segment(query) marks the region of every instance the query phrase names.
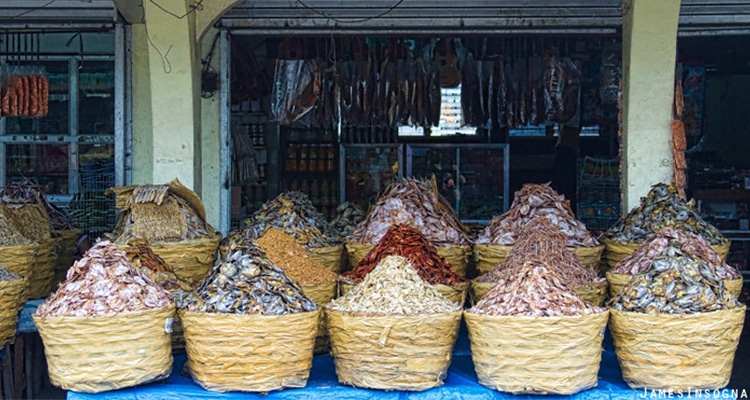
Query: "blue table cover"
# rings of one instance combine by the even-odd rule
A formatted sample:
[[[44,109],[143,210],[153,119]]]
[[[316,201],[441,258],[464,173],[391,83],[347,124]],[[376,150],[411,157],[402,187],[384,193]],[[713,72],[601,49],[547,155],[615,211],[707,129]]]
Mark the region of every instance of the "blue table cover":
[[[36,311],[39,306],[46,300],[44,299],[37,299],[33,300],[30,300],[25,303],[24,304],[23,308],[19,314],[19,318],[18,322],[17,333],[28,333],[37,332],[37,329],[33,320],[32,316]]]

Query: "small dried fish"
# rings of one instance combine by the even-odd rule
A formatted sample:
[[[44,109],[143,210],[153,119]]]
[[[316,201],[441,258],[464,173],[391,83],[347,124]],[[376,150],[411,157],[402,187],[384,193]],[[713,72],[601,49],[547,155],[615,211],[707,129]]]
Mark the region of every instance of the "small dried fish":
[[[355,203],[347,201],[339,205],[336,209],[336,216],[330,223],[332,230],[336,233],[339,238],[343,239],[353,232],[357,225],[364,219],[366,214],[364,210]]]
[[[197,312],[247,314],[280,315],[316,310],[318,306],[309,298],[303,294],[302,289],[277,266],[272,263],[255,243],[251,242],[241,247],[231,247],[227,256],[209,272],[204,281],[184,299],[183,307],[190,311]]]
[[[421,232],[430,242],[437,246],[470,245],[470,241],[465,230],[454,213],[437,196],[432,183],[411,178],[402,178],[390,185],[372,208],[366,217],[347,238],[349,242],[375,245],[381,240],[391,225],[400,224],[411,225]]]
[[[166,307],[172,303],[167,291],[139,272],[128,260],[124,251],[118,249],[117,246],[108,241],[101,241],[89,249],[82,259],[78,260],[68,271],[67,278],[45,302],[39,306],[36,314],[41,317],[54,316],[110,316],[126,312],[132,312],[155,308]]]
[[[566,199],[547,184],[526,184],[514,194],[514,199],[508,211],[492,219],[486,228],[478,237],[476,242],[482,244],[490,244],[510,246],[514,244],[519,231],[536,215],[544,216],[553,224],[559,227],[560,231],[565,235],[568,247],[594,247],[600,244],[596,238],[587,230],[585,224],[577,220]]]
[[[466,281],[464,277],[455,274],[451,269],[450,263],[438,254],[437,248],[433,245],[415,228],[407,225],[399,224],[390,227],[378,244],[364,258],[355,269],[346,272],[341,276],[353,282],[360,282],[379,264],[381,260],[390,255],[397,255],[402,256],[409,260],[412,266],[425,281],[431,284],[455,285]]]
[[[44,206],[49,216],[53,229],[58,230],[67,230],[76,228],[71,222],[68,216],[60,209],[47,201],[43,188],[35,179],[27,178],[20,180],[15,180],[7,184],[2,191],[2,201],[6,203],[27,204],[40,204]]]
[[[343,296],[333,300],[325,307],[329,310],[366,315],[405,315],[432,314],[454,312],[461,309],[460,305],[447,299],[421,278],[408,260],[400,256],[392,255],[386,257],[359,283]]]
[[[19,276],[1,267],[0,268],[0,281],[20,280],[23,279]]]
[[[335,282],[338,280],[338,275],[324,266],[313,258],[307,250],[299,245],[293,237],[275,228],[270,228],[265,231],[262,237],[255,241],[273,263],[283,269],[287,276],[300,285],[314,285]]]
[[[547,263],[541,260],[526,261],[515,273],[501,280],[468,311],[472,313],[502,316],[530,316],[534,317],[591,315],[603,312],[603,308],[593,306],[585,301],[565,283],[565,278],[556,271]]]
[[[0,246],[14,246],[27,245],[33,243],[29,238],[24,237],[21,233],[14,229],[13,225],[5,214],[4,210],[0,207]]]
[[[702,236],[713,245],[723,245],[727,243],[727,239],[714,227],[703,220],[698,213],[691,205],[680,198],[676,189],[673,185],[661,183],[653,185],[647,196],[641,198],[640,204],[634,208],[624,217],[619,220],[608,230],[602,236],[616,242],[631,243],[641,243],[652,237],[663,228],[670,227],[680,230],[684,230]]]
[[[138,270],[141,273],[172,294],[177,291],[189,291],[192,289],[189,284],[180,280],[175,274],[171,266],[152,250],[147,239],[130,239],[125,250],[127,258]]]

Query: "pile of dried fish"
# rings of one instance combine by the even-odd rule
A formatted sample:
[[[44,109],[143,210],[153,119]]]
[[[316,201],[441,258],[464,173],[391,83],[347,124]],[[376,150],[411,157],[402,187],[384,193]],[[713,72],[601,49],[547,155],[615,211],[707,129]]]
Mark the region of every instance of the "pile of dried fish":
[[[270,228],[265,231],[262,237],[256,240],[257,245],[263,250],[265,254],[274,264],[283,269],[287,276],[300,285],[315,285],[336,282],[338,278],[338,275],[325,267],[320,263],[314,259],[306,249],[299,245],[293,237],[275,228]]]
[[[31,241],[25,237],[19,232],[15,230],[11,222],[7,217],[2,209],[0,209],[0,246],[14,246],[27,245],[31,243]]]
[[[5,281],[18,280],[22,279],[22,278],[15,274],[1,267],[0,268],[0,281]]]
[[[277,228],[296,238],[298,243],[309,249],[315,248],[336,246],[340,244],[335,234],[323,216],[314,206],[307,195],[298,191],[289,191],[281,194],[274,199],[263,204],[261,208],[245,221],[245,228],[230,235],[229,240],[241,243],[261,237],[268,228]]]
[[[413,178],[404,178],[397,181],[388,187],[366,217],[346,239],[351,243],[377,244],[385,234],[392,224],[405,224],[413,226],[423,234],[427,240],[437,246],[469,245],[470,241],[466,233],[455,215],[445,206],[441,202],[430,182],[421,181]]]
[[[477,239],[477,243],[509,246],[514,244],[519,231],[536,215],[544,216],[560,229],[566,238],[568,247],[594,247],[600,244],[586,228],[585,224],[577,220],[569,205],[569,201],[565,200],[563,195],[560,195],[546,183],[544,184],[525,184],[519,191],[515,192],[513,203],[507,212],[492,219],[488,225]]]
[[[185,299],[184,306],[187,310],[195,312],[248,314],[279,315],[317,310],[317,306],[313,301],[302,293],[302,289],[284,273],[284,271],[270,261],[259,247],[251,242],[240,248],[231,248],[229,254],[209,272],[204,281]]]
[[[666,227],[670,227],[680,230],[684,230],[702,236],[713,245],[722,245],[727,243],[727,239],[714,227],[703,220],[695,209],[679,197],[676,188],[672,185],[660,183],[653,185],[646,197],[642,197],[639,205],[633,209],[624,217],[618,221],[602,236],[613,241],[625,243],[641,243],[654,236],[656,232]]]
[[[724,289],[724,282],[712,265],[686,251],[675,241],[670,241],[666,248],[656,254],[640,254],[649,261],[644,270],[633,276],[627,284],[610,301],[609,305],[619,310],[656,314],[679,314],[705,312],[727,309],[741,306],[737,299]]]
[[[4,203],[29,204],[39,204],[43,205],[48,214],[54,230],[67,230],[76,228],[70,221],[68,216],[59,208],[48,202],[41,185],[34,179],[26,178],[22,180],[13,181],[7,184],[5,188],[2,192],[2,198]]]
[[[78,260],[68,271],[66,280],[38,309],[36,314],[41,317],[54,316],[112,316],[120,313],[137,311],[168,306],[172,303],[167,292],[163,288],[144,276],[128,261],[126,254],[109,241],[101,241],[88,250],[82,259]]]
[[[346,201],[348,202],[340,204],[336,209],[336,216],[330,223],[331,228],[337,233],[338,237],[344,238],[353,232],[356,227],[365,217],[365,211],[355,203]]]
[[[143,239],[133,239],[128,242],[128,245],[125,250],[127,258],[135,267],[142,274],[171,293],[179,291],[190,291],[192,288],[186,283],[178,279],[173,270],[166,261],[153,252],[147,240]]]
[[[557,225],[553,225],[544,215],[536,215],[520,230],[516,243],[509,253],[508,257],[489,272],[478,277],[475,281],[488,283],[504,281],[517,274],[527,261],[538,260],[546,262],[549,268],[553,270],[563,278],[569,287],[573,288],[590,284],[604,283],[605,279],[599,276],[591,269],[584,266],[579,258],[566,248],[566,239]]]
[[[438,254],[437,248],[430,243],[419,231],[408,225],[398,224],[390,227],[378,244],[365,257],[355,269],[342,273],[342,277],[354,282],[360,282],[379,265],[384,258],[391,255],[398,255],[406,258],[422,279],[431,284],[453,285],[467,281],[464,277],[455,274],[451,269],[450,263]]]
[[[404,257],[393,255],[384,258],[373,271],[368,274],[361,283],[355,286],[343,296],[332,301],[326,306],[328,310],[367,315],[404,315],[433,314],[459,311],[461,306],[448,300],[420,277],[409,261]]]
[[[650,267],[656,257],[689,257],[703,264],[713,275],[723,280],[741,279],[742,275],[736,268],[725,263],[718,254],[703,237],[690,232],[669,228],[664,228],[659,231],[643,245],[630,255],[618,263],[610,272],[619,274],[634,275],[646,272]]]
[[[605,310],[591,305],[578,296],[566,283],[566,279],[547,263],[541,260],[531,260],[525,262],[515,273],[498,282],[469,312],[477,314],[482,314],[502,316],[529,316],[536,317],[559,316],[576,316],[596,314]]]

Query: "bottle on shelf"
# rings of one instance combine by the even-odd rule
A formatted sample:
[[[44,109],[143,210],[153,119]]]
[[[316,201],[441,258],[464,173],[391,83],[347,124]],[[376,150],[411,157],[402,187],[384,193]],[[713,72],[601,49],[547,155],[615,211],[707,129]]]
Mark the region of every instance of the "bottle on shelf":
[[[334,146],[333,144],[329,144],[327,145],[326,146],[326,171],[330,172],[334,170],[335,165],[335,151]]]
[[[313,172],[317,171],[318,169],[318,155],[317,146],[313,144],[312,144],[308,146],[308,171]]]
[[[296,172],[299,166],[298,161],[298,153],[299,153],[297,145],[289,145],[287,149],[287,156],[285,166],[286,171],[292,172]]]
[[[299,157],[298,166],[297,170],[301,172],[305,172],[309,171],[309,147],[306,143],[299,146]]]

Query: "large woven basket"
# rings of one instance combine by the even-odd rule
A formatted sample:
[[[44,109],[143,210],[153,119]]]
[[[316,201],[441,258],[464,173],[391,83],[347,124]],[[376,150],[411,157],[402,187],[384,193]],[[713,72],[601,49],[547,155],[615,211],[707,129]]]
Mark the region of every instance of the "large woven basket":
[[[464,305],[469,289],[469,282],[465,282],[454,285],[434,284],[429,284],[434,288],[442,295],[451,301],[462,306]],[[341,280],[339,282],[339,295],[342,296],[349,292],[355,285]]]
[[[314,342],[320,313],[320,309],[315,311],[276,316],[269,315],[207,313],[197,313],[184,310],[179,311],[185,334],[189,370],[194,380],[205,389],[213,391],[232,391],[265,392],[287,388],[297,388],[306,386],[312,364]]]
[[[742,306],[734,309],[692,314],[662,314],[652,315],[633,312],[620,311],[612,309],[609,328],[613,338],[615,349],[625,382],[632,388],[665,389],[678,390],[719,389],[724,388],[730,380],[734,358],[744,323],[746,307]]]
[[[490,245],[484,244],[474,244],[473,249],[473,255],[479,275],[489,272],[498,264],[506,259],[513,247],[513,246]],[[606,246],[602,245],[593,247],[568,247],[568,250],[578,256],[581,261],[585,266],[598,272],[601,256]]]
[[[471,246],[436,246],[438,254],[451,264],[451,270],[456,274],[465,278],[467,271],[467,267],[472,251]],[[355,269],[359,264],[374,247],[374,245],[355,243],[346,243],[345,245],[349,263],[349,269]]]
[[[55,273],[53,281],[53,286],[60,282],[64,281],[68,270],[72,265],[78,254],[77,240],[81,237],[81,231],[78,229],[71,229],[69,230],[60,230],[55,232],[61,239],[55,269]]]
[[[34,299],[43,298],[49,295],[55,287],[56,283],[54,280],[55,276],[55,270],[57,263],[57,259],[61,238],[50,238],[41,241],[33,267],[30,282],[28,294],[28,299]]]
[[[442,385],[451,362],[453,346],[457,337],[462,312],[408,316],[397,315],[381,316],[361,316],[326,310],[327,325],[331,338],[331,349],[339,382],[343,384],[364,388],[391,390],[421,391]]]
[[[25,278],[25,289],[23,294],[22,303],[25,303],[28,299],[28,292],[30,288],[30,280],[32,275],[33,267],[39,247],[39,243],[33,243],[28,245],[12,246],[4,246],[0,247],[0,266],[15,274]]]
[[[332,246],[330,247],[325,247],[309,249],[309,251],[313,259],[332,271],[340,275],[342,268],[342,260],[344,252],[344,246]]]
[[[643,245],[643,243],[626,243],[613,241],[609,239],[602,239],[602,243],[605,245],[605,249],[602,258],[606,263],[607,271],[615,267],[618,262],[630,255]],[[726,261],[731,242],[727,241],[727,243],[719,245],[711,245],[721,258],[722,260]]]
[[[196,239],[177,242],[155,242],[150,244],[153,251],[172,267],[175,274],[179,279],[192,284],[202,282],[209,270],[213,267],[217,257],[219,243],[221,239],[221,235],[217,232],[212,236],[207,236]]]
[[[555,317],[493,316],[463,312],[468,329],[473,361],[480,384],[496,390],[513,393],[556,394],[572,394],[596,386],[602,351],[603,332],[608,318],[608,311],[587,316]]]
[[[107,317],[39,317],[35,314],[32,316],[43,341],[49,372],[50,381],[56,386],[72,391],[94,393],[128,387],[163,379],[169,376],[173,361],[170,343],[170,331],[175,309],[174,305],[165,307]]]
[[[335,298],[338,291],[338,282],[334,280],[334,282],[316,285],[300,285],[304,294],[316,303],[321,309],[329,302]],[[321,354],[326,352],[329,350],[330,340],[325,323],[324,313],[319,313],[319,319],[314,350],[314,354]]]
[[[0,281],[0,348],[13,343],[16,335],[19,313],[19,309],[22,308],[25,301],[26,278],[5,281]]]
[[[609,293],[610,297],[614,297],[630,280],[633,276],[631,275],[614,273],[609,271],[605,273],[609,286]],[[744,279],[740,278],[739,279],[727,280],[729,279],[723,280],[725,289],[736,298],[740,296]]]
[[[600,282],[602,283],[590,284],[576,287],[572,289],[585,301],[597,306],[603,306],[607,292],[607,282]],[[491,282],[478,282],[476,279],[471,281],[470,296],[471,304],[475,304],[485,295],[491,290],[495,283]]]

